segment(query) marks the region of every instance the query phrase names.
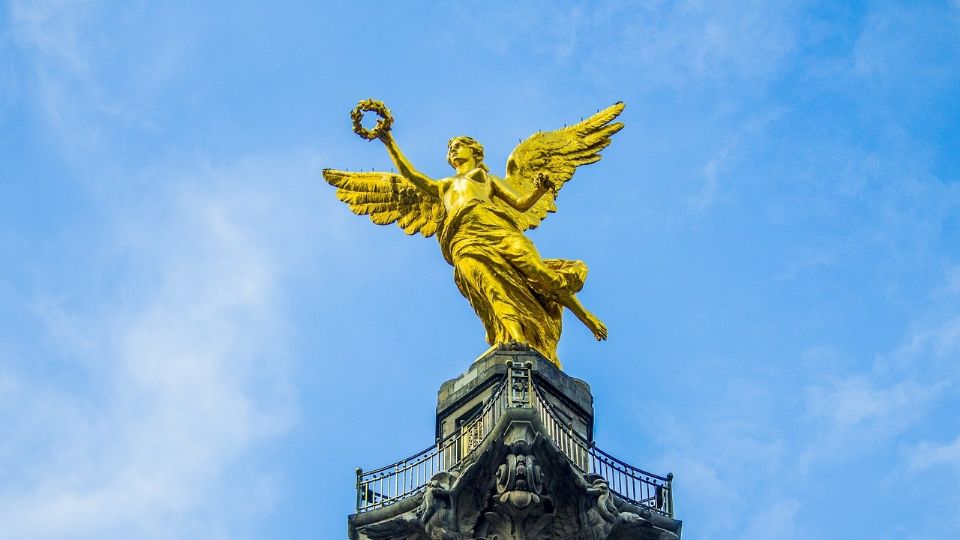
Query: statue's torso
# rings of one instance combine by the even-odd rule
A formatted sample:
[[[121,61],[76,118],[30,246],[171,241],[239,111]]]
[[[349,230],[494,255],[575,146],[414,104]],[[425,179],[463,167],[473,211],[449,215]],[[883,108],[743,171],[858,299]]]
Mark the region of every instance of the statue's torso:
[[[492,185],[493,177],[488,175],[478,175],[476,179],[463,175],[452,176],[441,181],[441,196],[447,215],[455,215],[458,209],[472,201],[492,202]]]

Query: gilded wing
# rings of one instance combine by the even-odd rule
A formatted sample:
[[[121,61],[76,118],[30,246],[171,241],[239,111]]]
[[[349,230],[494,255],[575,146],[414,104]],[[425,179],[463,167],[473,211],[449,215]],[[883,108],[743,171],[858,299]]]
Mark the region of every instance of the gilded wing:
[[[509,189],[522,197],[534,191],[538,174],[546,174],[555,186],[554,190],[543,195],[535,205],[521,215],[518,211],[515,216],[521,229],[534,228],[546,217],[547,213],[556,211],[556,195],[560,188],[572,177],[578,166],[593,163],[601,159],[600,151],[611,143],[611,136],[625,127],[622,122],[610,123],[624,110],[624,104],[619,102],[576,124],[554,131],[536,133],[518,145],[508,158],[506,176],[503,180]]]
[[[329,169],[323,169],[323,176],[328,183],[338,188],[336,192],[338,199],[346,203],[356,215],[369,215],[372,222],[379,225],[385,225],[396,222],[408,236],[420,232],[425,237],[433,236],[442,224],[444,216],[444,208],[440,200],[423,192],[399,175],[382,172],[348,172]]]

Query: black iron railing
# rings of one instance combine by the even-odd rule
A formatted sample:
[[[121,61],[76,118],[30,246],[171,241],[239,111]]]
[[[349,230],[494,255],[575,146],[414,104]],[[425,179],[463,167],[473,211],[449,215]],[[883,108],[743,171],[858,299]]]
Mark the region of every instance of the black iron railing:
[[[372,471],[357,470],[357,512],[361,513],[392,504],[420,492],[436,473],[457,469],[485,439],[506,410],[512,408],[526,408],[535,410],[549,438],[579,471],[600,476],[606,481],[611,491],[630,503],[647,508],[666,516],[673,517],[672,474],[663,477],[632,466],[610,455],[591,444],[575,431],[571,425],[561,420],[534,381],[530,364],[512,362],[504,381],[500,384],[477,416],[437,443],[408,458]]]
[[[609,488],[623,499],[636,505],[649,508],[669,517],[673,517],[674,513],[672,490],[673,474],[669,473],[664,477],[642,470],[625,463],[594,446],[591,450],[591,472],[601,476],[608,482]]]
[[[357,512],[363,512],[386,506],[417,493],[422,490],[435,474],[456,468],[486,437],[509,405],[508,394],[504,391],[507,385],[505,380],[498,387],[481,412],[475,418],[435,444],[408,458],[372,471],[357,470]]]
[[[610,455],[591,444],[573,429],[572,425],[563,422],[544,397],[540,388],[534,384],[535,400],[533,406],[538,412],[541,421],[551,439],[579,471],[599,475],[607,481],[609,488],[623,499],[636,505],[646,507],[668,516],[673,517],[672,484],[672,474],[663,477],[632,466]]]

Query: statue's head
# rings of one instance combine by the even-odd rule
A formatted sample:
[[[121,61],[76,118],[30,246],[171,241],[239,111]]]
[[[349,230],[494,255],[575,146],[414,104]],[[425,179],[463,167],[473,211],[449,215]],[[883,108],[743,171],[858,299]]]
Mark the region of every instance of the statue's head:
[[[476,140],[468,136],[458,136],[450,139],[448,143],[448,163],[455,169],[466,159],[473,159],[476,167],[479,167],[488,172],[489,168],[483,163],[484,151],[483,146]]]

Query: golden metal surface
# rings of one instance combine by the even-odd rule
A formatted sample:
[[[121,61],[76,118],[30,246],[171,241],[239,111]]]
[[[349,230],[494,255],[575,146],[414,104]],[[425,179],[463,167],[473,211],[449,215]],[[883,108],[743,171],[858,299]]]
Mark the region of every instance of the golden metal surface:
[[[514,342],[526,343],[559,366],[556,349],[560,337],[562,308],[569,308],[599,341],[607,338],[607,327],[576,298],[587,275],[587,266],[580,260],[544,259],[523,231],[537,227],[549,212],[556,212],[556,194],[580,166],[600,160],[599,152],[611,142],[611,136],[623,128],[623,123],[613,121],[625,107],[620,102],[574,125],[554,131],[536,133],[518,145],[508,159],[506,173],[502,179],[491,174],[483,161],[483,147],[471,137],[455,137],[449,141],[447,159],[456,174],[439,180],[428,177],[414,168],[399,148],[391,133],[393,117],[383,103],[371,99],[361,101],[351,114],[355,131],[363,138],[381,140],[400,174],[381,172],[350,172],[326,169],[322,172],[327,182],[338,188],[336,194],[356,214],[368,215],[378,225],[396,223],[409,235],[437,236],[444,259],[454,267],[454,282],[485,325],[487,342],[492,345]],[[382,119],[369,131],[361,125],[363,111],[373,111]]]

